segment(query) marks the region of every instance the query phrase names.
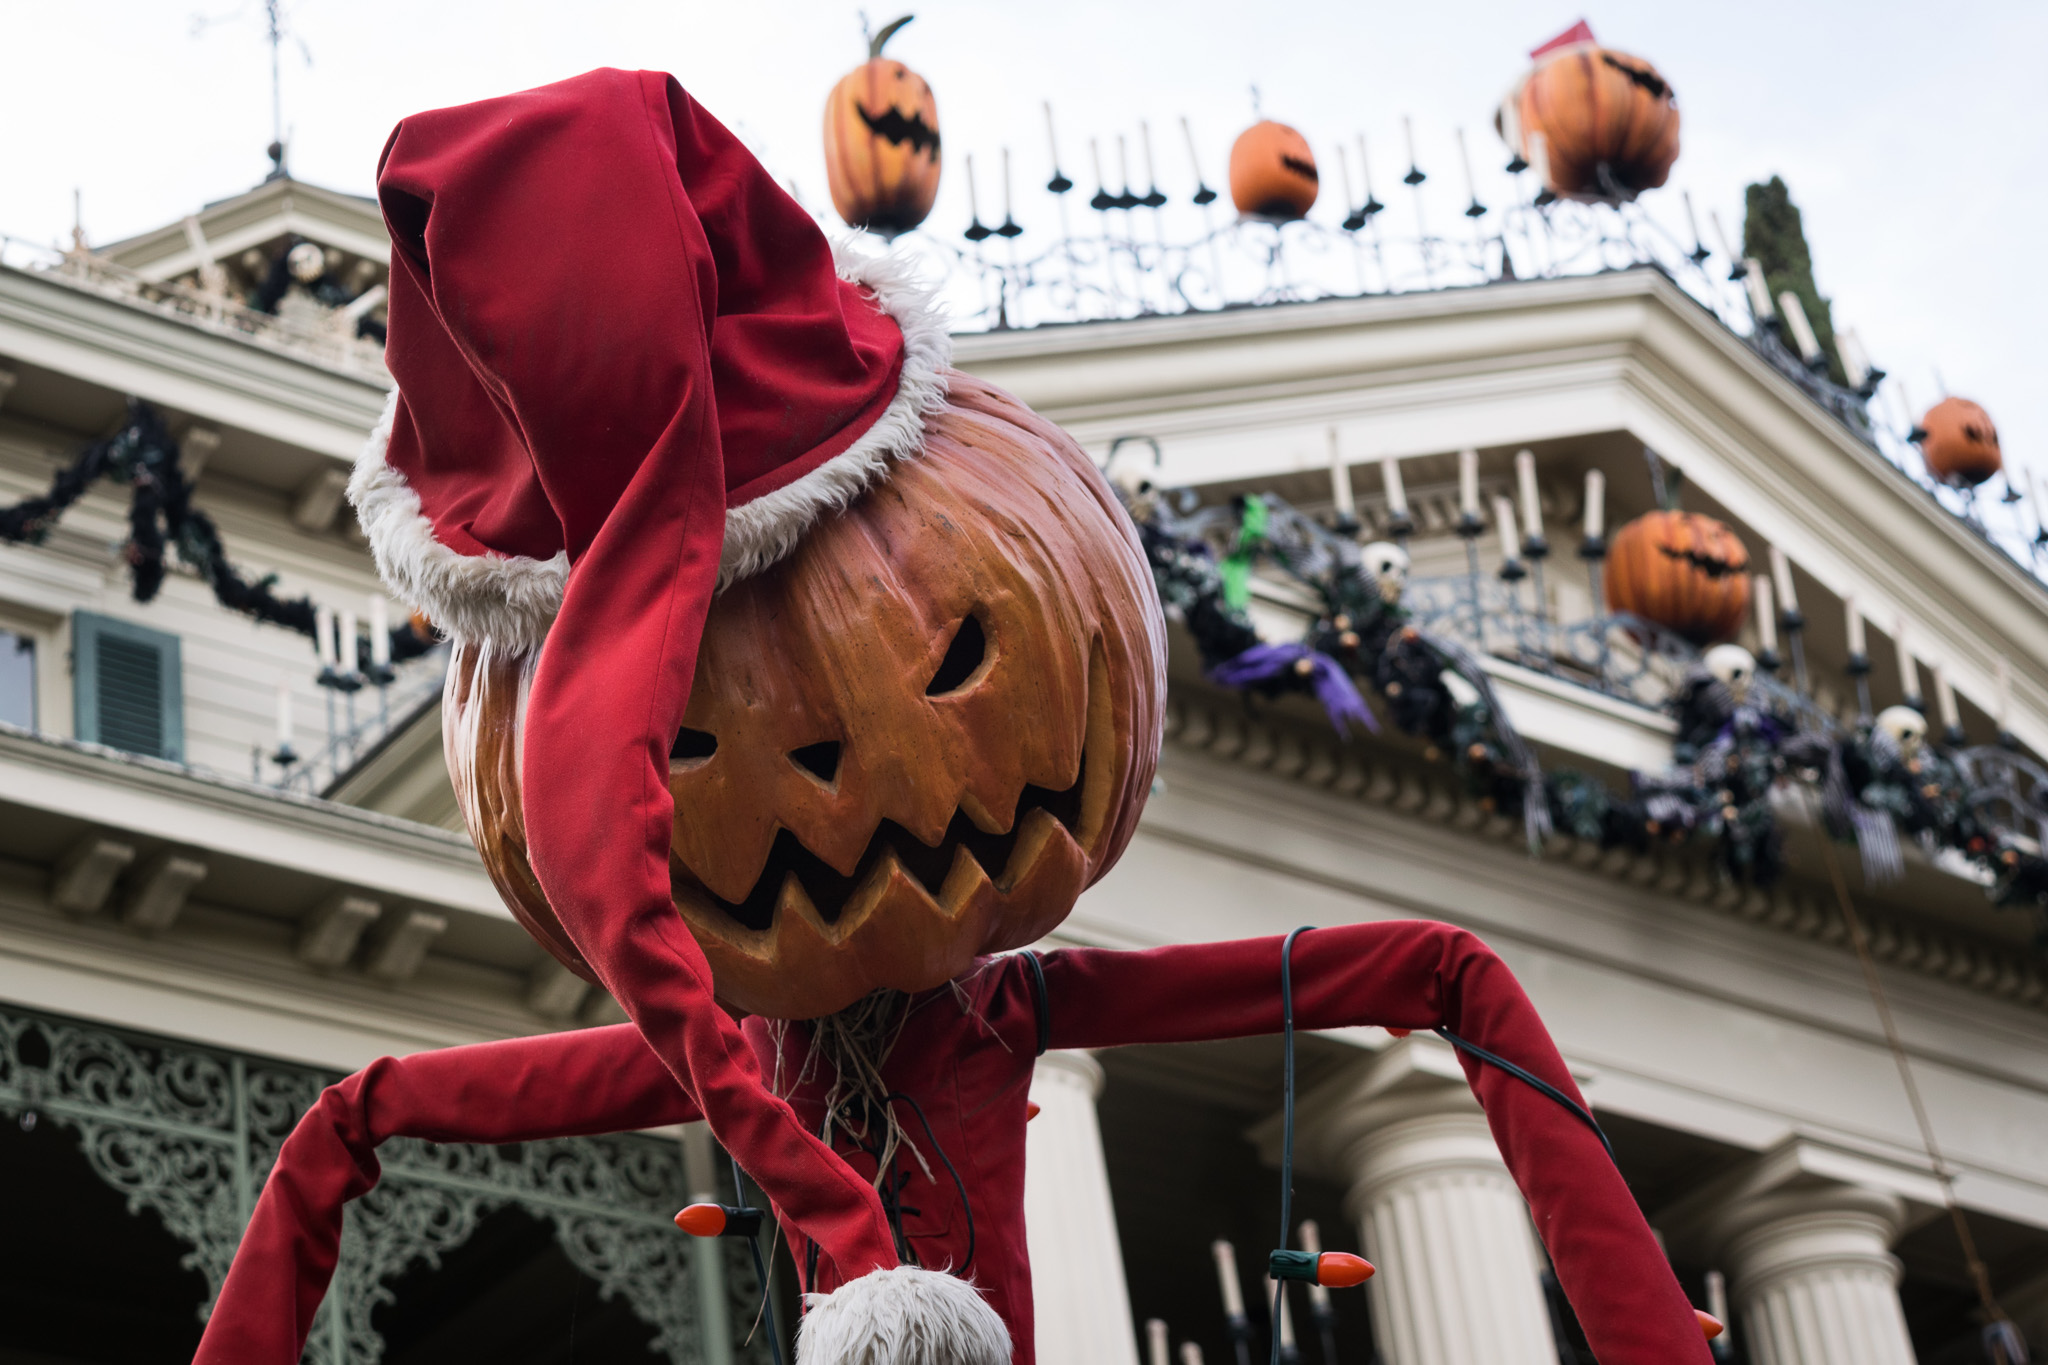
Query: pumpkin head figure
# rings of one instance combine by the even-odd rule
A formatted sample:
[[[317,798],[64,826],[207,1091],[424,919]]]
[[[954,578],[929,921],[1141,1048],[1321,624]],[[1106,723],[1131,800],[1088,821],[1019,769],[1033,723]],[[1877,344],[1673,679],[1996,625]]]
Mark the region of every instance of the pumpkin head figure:
[[[1749,554],[1739,537],[1725,524],[1697,513],[1666,510],[1647,513],[1623,526],[1612,541],[1605,581],[1605,594],[1610,610],[1630,613],[1674,632],[1700,646],[1734,639],[1744,622],[1750,599]]]
[[[1319,179],[1314,156],[1305,138],[1291,126],[1269,120],[1254,124],[1237,138],[1230,153],[1228,172],[1232,199],[1241,216],[1277,221],[1293,221],[1303,218],[1318,198]]]
[[[927,990],[964,971],[978,954],[1031,944],[1063,920],[1081,891],[1109,868],[1130,838],[1153,776],[1163,717],[1163,623],[1142,553],[1114,497],[1072,440],[998,391],[955,374],[948,408],[927,423],[924,452],[810,534],[786,561],[727,590],[711,609],[684,726],[669,767],[675,810],[671,864],[674,904],[712,964],[719,999],[733,1008],[787,1019],[830,1014],[876,989]],[[508,904],[558,959],[587,974],[526,865],[517,769],[523,669],[463,645],[450,672],[444,716],[450,762],[474,839]]]
[[[935,98],[927,82],[903,64],[883,57],[882,49],[891,36],[911,19],[908,15],[885,26],[869,43],[869,61],[840,79],[828,97],[824,121],[824,141],[830,193],[837,213],[848,223],[891,239],[920,225],[933,207],[941,172],[940,134]]]
[[[1631,201],[1643,190],[1663,186],[1678,154],[1680,118],[1670,86],[1647,60],[1599,46],[1581,25],[1582,39],[1538,48],[1535,65],[1509,93],[1496,116],[1496,127],[1519,161],[1533,166],[1552,195],[1591,202]]]
[[[1985,409],[1974,401],[1950,396],[1933,406],[1920,421],[1918,440],[1930,473],[1941,482],[1957,486],[1975,486],[1988,480],[2002,468],[2002,455],[1997,429]]]

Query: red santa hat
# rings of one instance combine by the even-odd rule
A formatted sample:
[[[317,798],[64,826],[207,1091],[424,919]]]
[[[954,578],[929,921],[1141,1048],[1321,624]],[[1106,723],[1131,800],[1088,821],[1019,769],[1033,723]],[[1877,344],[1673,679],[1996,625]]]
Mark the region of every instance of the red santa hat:
[[[1010,1358],[1003,1325],[973,1291],[939,1272],[900,1267],[877,1194],[772,1095],[733,1020],[714,1002],[711,969],[670,902],[668,756],[682,721],[706,613],[717,590],[786,556],[811,524],[920,451],[923,418],[944,399],[950,345],[944,325],[894,264],[841,256],[738,141],[666,76],[603,69],[556,85],[405,119],[383,151],[378,192],[393,244],[386,360],[398,386],[348,488],[387,586],[451,636],[534,658],[521,761],[530,862],[566,933],[782,1214],[818,1244],[847,1285],[812,1310],[807,1361],[861,1360],[900,1329],[931,1354],[891,1352],[889,1359],[995,1365]]]

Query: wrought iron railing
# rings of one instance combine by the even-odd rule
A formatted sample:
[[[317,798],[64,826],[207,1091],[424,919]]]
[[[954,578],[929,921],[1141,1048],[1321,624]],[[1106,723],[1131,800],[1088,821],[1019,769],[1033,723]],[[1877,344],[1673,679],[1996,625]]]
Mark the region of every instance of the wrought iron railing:
[[[491,1146],[394,1140],[379,1152],[384,1171],[376,1189],[348,1206],[335,1281],[312,1324],[305,1360],[313,1365],[376,1365],[384,1350],[372,1313],[392,1296],[391,1283],[416,1263],[434,1264],[469,1240],[486,1213],[510,1205],[551,1226],[562,1254],[608,1298],[621,1297],[651,1330],[654,1350],[676,1365],[698,1365],[707,1359],[690,1239],[678,1235],[670,1219],[690,1197],[678,1144],[642,1135]],[[204,1276],[207,1300],[192,1307],[200,1319],[210,1311],[279,1148],[301,1116],[334,1077],[311,1068],[192,1046],[48,1016],[0,1010],[0,1115],[28,1130],[47,1122],[72,1132],[95,1176],[127,1197],[131,1212],[150,1211],[189,1250],[182,1264]],[[729,1318],[745,1333],[760,1292],[742,1245],[723,1241]],[[766,1362],[767,1341],[757,1332],[750,1344],[733,1342],[731,1360]],[[34,1238],[35,1227],[15,1227],[11,1235]]]

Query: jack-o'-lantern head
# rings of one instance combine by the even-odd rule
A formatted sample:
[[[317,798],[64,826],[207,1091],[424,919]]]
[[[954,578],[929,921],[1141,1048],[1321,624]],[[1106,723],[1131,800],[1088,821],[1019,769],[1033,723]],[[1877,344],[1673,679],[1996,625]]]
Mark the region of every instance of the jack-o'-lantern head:
[[[711,608],[668,778],[675,805],[671,859],[674,906],[710,960],[720,1001],[736,1009],[793,1019],[832,1013],[876,989],[927,990],[964,971],[977,955],[1033,943],[1065,919],[1081,891],[1112,866],[1131,836],[1154,773],[1164,711],[1164,627],[1145,559],[1113,494],[1071,439],[996,389],[954,374],[948,405],[926,423],[924,452],[811,532],[789,559],[724,591]],[[486,866],[517,915],[569,967],[588,975],[527,867],[517,780],[522,667],[463,645],[457,648],[445,698],[447,748],[458,794]]]
[[[1645,514],[1624,525],[1612,541],[1605,578],[1606,599],[1611,610],[1634,614],[1702,646],[1733,639],[1742,627],[1750,603],[1749,552],[1737,534],[1718,520],[1695,513],[1662,509]]]
[[[1567,37],[1583,33],[1582,40],[1548,44],[1537,51],[1536,64],[1509,93],[1496,116],[1496,127],[1520,163],[1533,166],[1550,195],[1590,202],[1632,201],[1643,190],[1664,186],[1679,152],[1680,115],[1672,88],[1651,63],[1639,57],[1599,46],[1582,26]]]
[[[825,112],[824,137],[829,189],[837,213],[849,224],[891,239],[920,225],[933,207],[941,172],[940,132],[935,97],[926,80],[901,63],[881,56],[884,44],[911,18],[907,16],[884,27],[869,43],[869,60],[841,79],[829,94]]]
[[[1922,417],[1916,436],[1930,473],[1939,481],[1957,486],[1975,486],[1988,480],[2002,469],[2002,453],[1996,426],[1983,406],[1966,399],[1948,396],[1934,406]]]
[[[1230,193],[1241,216],[1289,222],[1304,218],[1319,194],[1319,179],[1314,156],[1305,138],[1293,127],[1267,119],[1251,126],[1233,143],[1228,166]]]

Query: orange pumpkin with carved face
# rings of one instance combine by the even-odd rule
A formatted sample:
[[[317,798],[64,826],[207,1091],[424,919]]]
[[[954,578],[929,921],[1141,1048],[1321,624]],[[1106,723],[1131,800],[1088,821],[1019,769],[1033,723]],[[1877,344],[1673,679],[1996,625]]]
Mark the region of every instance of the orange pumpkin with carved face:
[[[927,990],[964,971],[978,954],[1031,944],[1066,918],[1080,892],[1111,867],[1132,834],[1156,766],[1164,703],[1164,627],[1148,567],[1115,497],[1071,438],[998,390],[955,374],[948,406],[927,421],[924,453],[812,531],[783,563],[727,589],[712,606],[668,779],[675,804],[671,865],[674,905],[710,960],[720,1001],[739,1010],[792,1019],[832,1013],[876,989]],[[443,706],[446,748],[458,796],[487,869],[517,916],[566,966],[588,976],[528,867],[517,768],[526,673],[518,663],[462,644],[452,662]]]
[[[1242,216],[1277,221],[1291,221],[1303,218],[1319,196],[1319,177],[1313,153],[1304,137],[1293,127],[1267,119],[1244,131],[1232,146],[1228,165],[1229,185],[1233,202]]]
[[[2002,469],[2002,454],[1997,429],[1985,408],[1970,400],[1948,396],[1934,406],[1921,419],[1916,436],[1930,473],[1939,481],[1955,486],[1975,486],[1988,480]]]
[[[1495,126],[1519,159],[1533,165],[1553,195],[1589,202],[1633,201],[1641,191],[1664,186],[1679,152],[1680,116],[1671,87],[1649,61],[1586,41],[1546,51],[1502,103]]]
[[[890,23],[871,40],[869,61],[840,79],[828,97],[823,126],[829,190],[836,211],[845,222],[891,239],[920,225],[933,207],[941,173],[940,133],[935,97],[927,82],[904,64],[882,56],[883,45],[909,18]]]
[[[1738,535],[1724,523],[1701,514],[1661,509],[1636,518],[1622,527],[1612,541],[1605,578],[1605,594],[1610,610],[1632,614],[1672,631],[1701,646],[1735,639],[1745,621],[1750,601],[1749,553]]]

